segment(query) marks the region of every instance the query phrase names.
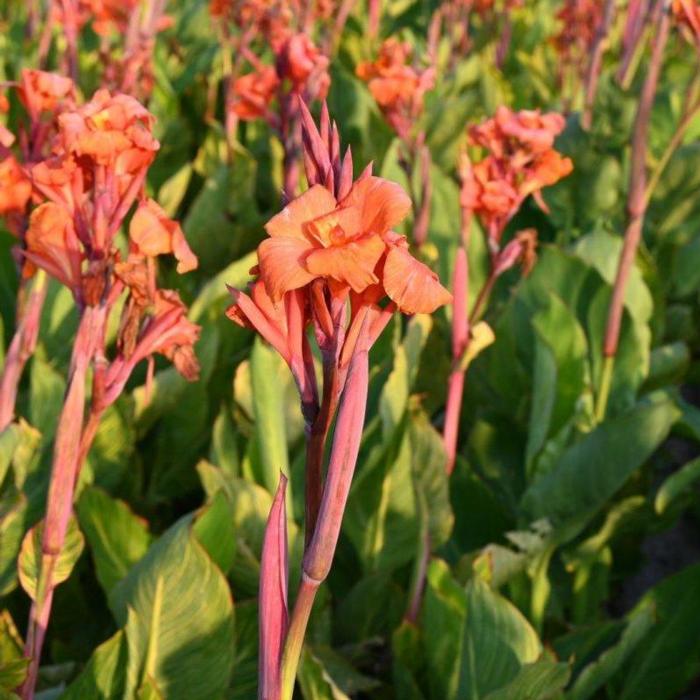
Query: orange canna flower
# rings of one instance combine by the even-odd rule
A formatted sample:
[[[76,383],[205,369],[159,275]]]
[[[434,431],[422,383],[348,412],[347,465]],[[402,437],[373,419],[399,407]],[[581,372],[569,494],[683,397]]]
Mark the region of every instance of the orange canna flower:
[[[273,301],[278,302],[286,292],[303,287],[318,278],[323,278],[338,288],[350,288],[356,293],[362,293],[372,286],[381,283],[385,292],[401,309],[411,313],[430,312],[451,298],[428,268],[408,254],[404,238],[391,232],[391,228],[403,220],[411,207],[410,199],[399,185],[373,176],[367,176],[357,181],[344,199],[339,202],[323,185],[315,185],[269,221],[265,228],[270,237],[261,243],[258,252],[261,277]],[[412,282],[407,287],[400,285],[399,273]]]
[[[198,262],[196,255],[190,249],[180,226],[177,222],[169,218],[163,209],[153,199],[146,199],[140,203],[130,223],[129,234],[131,242],[136,246],[138,253],[151,257],[172,253],[178,261],[177,272],[182,274],[197,268]]]
[[[73,153],[78,156],[87,156],[102,165],[113,165],[126,172],[131,172],[151,162],[160,143],[154,138],[151,131],[155,118],[135,98],[122,94],[111,95],[107,90],[102,89],[97,91],[91,101],[76,110],[60,115],[58,119],[63,150],[67,153]]]
[[[553,184],[570,173],[573,167],[571,160],[554,150],[554,141],[565,125],[564,117],[555,113],[542,114],[537,110],[523,110],[516,113],[502,105],[494,117],[469,129],[469,136],[472,144],[486,149],[489,153],[482,161],[473,166],[469,163],[462,174],[462,206],[479,215],[489,231],[492,242],[497,244],[504,227],[517,210],[525,197],[532,194],[540,207],[546,211],[546,206],[539,193],[542,188]]]
[[[30,182],[23,170],[14,156],[10,155],[0,162],[0,215],[24,212],[32,192],[32,187]]]
[[[389,122],[399,135],[403,136],[407,134],[414,120],[420,113],[423,107],[425,93],[434,87],[434,69],[419,71],[409,64],[412,53],[411,45],[391,38],[383,42],[377,61],[360,63],[356,69],[357,76],[368,84],[369,90]]]
[[[312,90],[319,99],[325,98],[330,84],[330,77],[328,70],[329,60],[315,45],[309,36],[303,32],[289,36],[278,55],[278,72],[281,77],[290,79],[294,91],[301,92],[313,83]]]
[[[233,89],[235,97],[232,107],[235,114],[243,120],[248,121],[263,117],[267,113],[269,105],[279,84],[279,80],[273,67],[265,67],[255,72],[241,77],[234,82]]]
[[[20,100],[34,120],[43,112],[56,112],[61,105],[72,106],[75,99],[75,89],[73,81],[69,78],[53,73],[38,70],[22,69],[20,76],[18,95]]]
[[[43,269],[57,280],[73,290],[81,288],[81,269],[83,257],[71,217],[65,208],[52,202],[47,202],[36,208],[31,214],[26,237],[26,249],[23,254],[35,266]]]

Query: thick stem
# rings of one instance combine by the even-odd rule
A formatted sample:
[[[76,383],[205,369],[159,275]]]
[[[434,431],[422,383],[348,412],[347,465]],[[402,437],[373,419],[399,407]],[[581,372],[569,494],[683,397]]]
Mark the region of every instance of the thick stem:
[[[458,436],[458,430],[463,392],[465,373],[460,367],[460,360],[467,346],[469,337],[469,319],[467,309],[468,283],[468,264],[467,253],[464,245],[460,245],[457,251],[453,276],[452,342],[453,368],[449,378],[443,433],[443,439],[447,457],[446,470],[449,475],[453,471],[455,462]]]
[[[281,132],[284,151],[283,166],[284,171],[283,188],[283,195],[285,203],[295,198],[298,190],[300,172],[299,161],[301,150],[301,124],[298,111],[296,94],[288,93],[282,96],[280,101],[281,105]]]
[[[302,573],[302,579],[294,607],[290,624],[287,635],[282,659],[280,700],[292,700],[296,676],[304,640],[306,630],[320,582],[310,579]]]
[[[30,660],[28,675],[21,691],[23,700],[32,700],[43,644],[50,617],[54,585],[53,578],[54,565],[63,547],[72,508],[74,490],[79,463],[80,448],[84,414],[86,374],[95,351],[95,339],[102,337],[102,326],[105,321],[105,308],[87,307],[83,313],[74,344],[66,396],[57,427],[54,449],[53,463],[47,499],[42,546],[42,559],[36,597],[31,606],[25,654]]]
[[[627,281],[633,264],[641,237],[646,207],[645,196],[647,140],[649,123],[664,51],[669,32],[669,14],[666,0],[659,0],[657,8],[658,12],[658,25],[653,35],[653,44],[651,60],[643,87],[636,117],[632,142],[630,185],[628,197],[628,224],[618,265],[608,316],[603,351],[604,357],[615,357],[617,350]]]
[[[366,332],[353,354],[338,411],[338,415],[329,462],[327,479],[324,489],[316,527],[311,540],[305,551],[302,567],[302,580],[292,616],[283,654],[281,678],[282,700],[291,700],[304,637],[317,589],[326,578],[332,565],[347,500],[358,456],[364,421],[368,389],[368,354]]]
[[[30,294],[24,307],[16,330],[8,351],[0,378],[0,433],[8,426],[13,418],[19,384],[26,363],[33,354],[37,344],[40,318],[46,294],[47,279],[44,271],[38,270],[34,278]]]
[[[592,124],[592,116],[598,82],[600,75],[606,40],[613,20],[615,9],[615,0],[606,0],[602,19],[597,29],[591,52],[591,57],[586,77],[584,108],[581,120],[583,128],[589,130]]]

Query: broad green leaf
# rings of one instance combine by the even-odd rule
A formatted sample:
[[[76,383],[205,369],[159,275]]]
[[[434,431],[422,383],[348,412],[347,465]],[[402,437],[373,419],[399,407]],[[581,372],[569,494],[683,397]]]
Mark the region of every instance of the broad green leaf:
[[[279,375],[287,371],[283,361],[274,350],[260,339],[256,338],[251,355],[250,368],[252,397],[256,429],[262,463],[261,483],[273,494],[276,489],[280,472],[289,476],[289,467],[286,431],[284,383],[279,380]]]
[[[236,545],[235,517],[231,503],[223,491],[218,491],[209,504],[207,504],[197,516],[194,522],[193,531],[197,539],[224,574],[228,573],[235,561]]]
[[[227,686],[232,664],[233,624],[233,608],[230,590],[223,575],[191,533],[191,517],[186,517],[174,525],[151,546],[147,553],[112,591],[109,601],[119,623],[126,626],[129,654],[127,674],[127,692],[135,692],[149,675],[166,698],[219,698]]]
[[[562,692],[569,679],[570,671],[568,664],[564,663],[558,663],[544,657],[536,661],[522,666],[515,677],[504,687],[489,693],[485,696],[484,700],[551,700],[562,697]]]
[[[127,658],[128,654],[126,637],[123,630],[119,630],[113,636],[96,648],[84,668],[78,676],[69,686],[62,696],[62,700],[110,700],[123,697],[126,679]]]
[[[468,612],[467,607],[466,593],[453,579],[446,564],[440,560],[434,560],[429,567],[421,620],[421,624],[428,682],[431,698],[448,700],[467,699],[469,695],[460,695],[460,676],[465,643],[465,625]]]
[[[43,520],[27,532],[23,540],[18,562],[18,571],[20,583],[27,594],[34,600],[36,596],[38,582],[42,565],[42,542],[44,526]],[[52,572],[52,581],[55,586],[68,579],[84,548],[84,538],[74,517],[71,517],[61,551],[56,559]]]
[[[666,511],[670,504],[682,495],[688,492],[700,479],[700,458],[697,458],[685,464],[663,481],[656,494],[654,502],[654,508],[658,514],[662,514]]]
[[[531,520],[547,518],[556,526],[578,518],[590,518],[621,488],[632,473],[647,459],[666,437],[672,425],[680,415],[673,402],[666,395],[657,395],[639,404],[627,413],[604,422],[570,448],[561,456],[553,470],[532,484],[522,498],[522,509]]]
[[[586,700],[594,696],[597,690],[603,686],[635,652],[639,645],[643,643],[656,621],[655,616],[654,605],[639,606],[630,616],[626,626],[618,642],[600,655],[597,659],[586,666],[576,679],[568,695],[569,700]]]
[[[681,692],[700,671],[700,642],[697,631],[700,620],[700,600],[697,595],[700,584],[700,565],[695,564],[666,579],[649,591],[638,604],[632,614],[638,613],[642,607],[652,605],[655,612],[656,623],[616,678],[615,686],[620,690],[615,696],[623,700],[671,700],[680,696]]]
[[[395,629],[392,638],[392,681],[397,697],[407,700],[425,700],[425,696],[418,684],[417,678],[420,672],[420,665],[423,657],[420,645],[420,631],[416,626],[408,622],[404,621],[399,627]]]
[[[113,498],[99,488],[91,487],[83,490],[76,506],[77,516],[91,551],[98,579],[105,593],[109,594],[116,584],[125,577],[133,565],[144,556],[151,542],[151,537],[147,522],[133,513],[127,503]]]
[[[476,700],[508,683],[516,676],[522,665],[535,662],[542,652],[542,646],[536,632],[517,608],[479,579],[473,579],[466,586],[466,621],[461,673],[458,697]]]

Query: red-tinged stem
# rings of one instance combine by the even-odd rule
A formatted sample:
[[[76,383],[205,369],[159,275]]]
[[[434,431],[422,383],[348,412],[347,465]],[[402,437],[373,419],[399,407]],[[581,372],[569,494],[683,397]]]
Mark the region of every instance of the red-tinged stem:
[[[31,606],[25,654],[30,660],[27,678],[21,689],[21,697],[25,700],[33,698],[43,644],[50,617],[54,585],[53,580],[53,571],[63,546],[71,514],[76,476],[79,466],[80,447],[84,413],[86,376],[95,348],[95,339],[102,337],[102,327],[105,322],[105,308],[87,306],[81,319],[74,345],[65,401],[59,419],[54,446],[54,456],[46,507],[46,512],[42,544],[42,558],[36,596]]]
[[[586,77],[584,107],[581,122],[584,129],[589,130],[592,124],[592,115],[602,63],[606,40],[614,17],[615,7],[615,0],[606,0],[602,18],[596,32],[591,52],[591,56]]]
[[[371,40],[375,40],[378,34],[381,16],[382,4],[382,0],[368,0],[368,35]]]
[[[467,310],[468,280],[468,264],[467,253],[463,244],[457,250],[453,275],[452,351],[453,357],[453,368],[448,381],[448,387],[443,434],[443,439],[447,456],[446,470],[448,474],[452,473],[455,464],[458,435],[458,431],[465,376],[465,372],[460,366],[460,360],[467,346],[469,335],[469,318]]]
[[[328,473],[315,530],[305,553],[302,565],[302,581],[292,615],[282,660],[282,685],[281,700],[291,700],[304,637],[316,592],[329,573],[335,553],[351,483],[358,457],[365,415],[368,389],[368,349],[364,337],[362,343],[356,346],[340,401],[335,431],[329,460]]]
[[[0,433],[12,422],[15,407],[19,384],[25,365],[34,352],[37,343],[41,312],[43,308],[46,292],[47,281],[45,272],[39,270],[34,278],[29,296],[22,310],[18,325],[8,350],[0,379]]]
[[[479,320],[483,311],[483,308],[490,296],[497,278],[493,268],[479,293],[473,307],[469,317],[472,324]]]
[[[63,29],[66,40],[67,51],[66,54],[67,72],[73,81],[77,83],[78,75],[78,54],[77,39],[78,35],[77,16],[78,9],[76,0],[63,0]],[[49,18],[46,22],[50,22]]]
[[[324,362],[324,375],[322,404],[319,412],[311,425],[308,438],[306,452],[305,489],[305,546],[309,545],[315,529],[323,491],[323,475],[322,471],[326,442],[337,404],[339,392],[339,379],[335,356]]]
[[[646,207],[645,199],[647,140],[649,123],[663,57],[664,49],[668,38],[670,21],[667,0],[657,0],[657,24],[652,39],[652,54],[646,78],[644,83],[635,121],[631,150],[630,186],[628,197],[628,224],[619,261],[609,309],[603,348],[604,358],[611,358],[607,363],[612,364],[617,351],[627,282],[640,242]],[[596,414],[602,418],[605,414],[608,396],[607,391],[599,391]]]

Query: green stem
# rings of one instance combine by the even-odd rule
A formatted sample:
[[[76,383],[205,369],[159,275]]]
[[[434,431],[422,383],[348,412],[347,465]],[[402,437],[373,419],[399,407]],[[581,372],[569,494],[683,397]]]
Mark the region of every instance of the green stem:
[[[614,366],[615,356],[611,355],[604,357],[602,372],[595,409],[595,414],[596,422],[599,423],[603,421],[605,417],[611,386]]]
[[[314,580],[303,574],[301,583],[294,607],[290,624],[285,643],[282,660],[280,696],[280,700],[292,700],[297,672],[306,630],[315,598],[320,582]]]

